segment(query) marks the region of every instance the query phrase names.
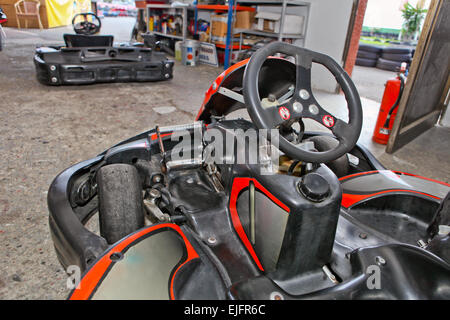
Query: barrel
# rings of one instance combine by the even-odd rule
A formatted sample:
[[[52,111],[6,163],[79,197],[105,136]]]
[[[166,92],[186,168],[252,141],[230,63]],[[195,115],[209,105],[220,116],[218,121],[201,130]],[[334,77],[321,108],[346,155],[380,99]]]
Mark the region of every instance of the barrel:
[[[181,58],[183,65],[192,66],[196,66],[198,62],[199,56],[199,48],[200,46],[198,41],[194,40],[186,40],[181,43]]]

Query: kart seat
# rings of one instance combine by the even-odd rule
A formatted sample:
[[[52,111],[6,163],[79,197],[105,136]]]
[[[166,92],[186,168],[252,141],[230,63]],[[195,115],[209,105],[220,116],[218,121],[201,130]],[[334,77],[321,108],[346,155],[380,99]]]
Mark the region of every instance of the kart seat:
[[[67,47],[112,47],[114,38],[112,35],[91,35],[69,34],[64,34],[63,36],[65,43]]]

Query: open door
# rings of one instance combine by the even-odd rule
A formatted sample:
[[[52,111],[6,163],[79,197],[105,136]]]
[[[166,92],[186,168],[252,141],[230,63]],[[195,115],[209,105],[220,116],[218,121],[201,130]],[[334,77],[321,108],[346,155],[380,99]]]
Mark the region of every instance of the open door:
[[[399,105],[398,111],[386,149],[387,154],[397,150],[436,124],[443,110],[445,97],[449,89],[450,51],[450,0],[432,0],[415,53],[404,92]]]

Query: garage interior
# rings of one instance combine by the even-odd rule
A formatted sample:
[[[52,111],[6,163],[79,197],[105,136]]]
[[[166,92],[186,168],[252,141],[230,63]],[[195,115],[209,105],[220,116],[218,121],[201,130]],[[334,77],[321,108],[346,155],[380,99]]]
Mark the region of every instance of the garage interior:
[[[2,105],[0,109],[0,149],[3,155],[3,163],[0,167],[0,271],[0,299],[65,299],[69,291],[66,287],[67,276],[55,256],[51,237],[48,230],[47,191],[56,175],[71,165],[93,157],[121,141],[159,125],[173,125],[193,122],[208,89],[225,67],[200,64],[191,67],[175,59],[173,79],[159,82],[102,83],[89,85],[45,86],[37,82],[33,58],[37,46],[63,44],[62,34],[73,32],[72,25],[48,29],[19,29],[7,26],[3,28],[6,36],[3,49],[0,53],[0,94]],[[386,81],[395,77],[395,72],[354,65],[367,0],[309,0],[306,36],[292,43],[328,54],[340,63],[351,76],[360,94],[363,110],[363,128],[358,142],[369,150],[386,168],[410,173],[450,183],[450,112],[444,110],[448,107],[450,44],[448,36],[450,1],[431,0],[430,8],[439,7],[434,18],[427,18],[416,52],[420,50],[421,60],[413,60],[409,73],[414,70],[414,77],[401,100],[398,114],[404,115],[402,121],[395,124],[387,147],[374,142],[372,138]],[[313,70],[313,88],[319,102],[334,114],[340,115],[346,107],[346,101],[334,79],[321,68]],[[113,35],[116,43],[129,41],[136,17],[121,18],[102,18],[101,35]],[[246,109],[232,114],[249,120]],[[313,126],[307,130],[324,130],[322,126]],[[412,117],[406,116],[412,108]]]

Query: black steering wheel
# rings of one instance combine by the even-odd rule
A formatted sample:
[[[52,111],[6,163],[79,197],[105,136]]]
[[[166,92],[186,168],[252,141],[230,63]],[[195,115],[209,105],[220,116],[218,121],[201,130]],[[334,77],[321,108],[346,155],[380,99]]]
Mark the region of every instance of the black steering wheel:
[[[250,116],[255,125],[260,129],[267,129],[280,128],[284,125],[289,125],[302,118],[310,118],[331,130],[340,143],[333,149],[322,152],[316,152],[304,150],[280,135],[279,140],[279,149],[291,158],[313,163],[326,163],[336,159],[348,152],[354,147],[359,137],[362,126],[362,110],[360,98],[355,86],[346,72],[329,56],[283,42],[273,42],[256,51],[251,57],[244,72],[243,89],[244,99]],[[295,89],[291,98],[287,101],[275,106],[262,107],[258,89],[258,80],[260,69],[267,58],[278,53],[284,54],[295,58],[296,74]],[[344,92],[347,103],[349,121],[347,123],[326,111],[317,101],[313,95],[311,85],[311,68],[313,62],[323,65],[331,72]]]
[[[95,34],[99,32],[101,28],[101,22],[99,18],[96,14],[90,12],[88,13],[79,13],[74,16],[72,22],[73,27],[76,34],[91,35]],[[82,21],[77,22],[76,19],[80,17],[82,17]],[[88,17],[92,17],[91,18],[92,21],[89,21]]]

